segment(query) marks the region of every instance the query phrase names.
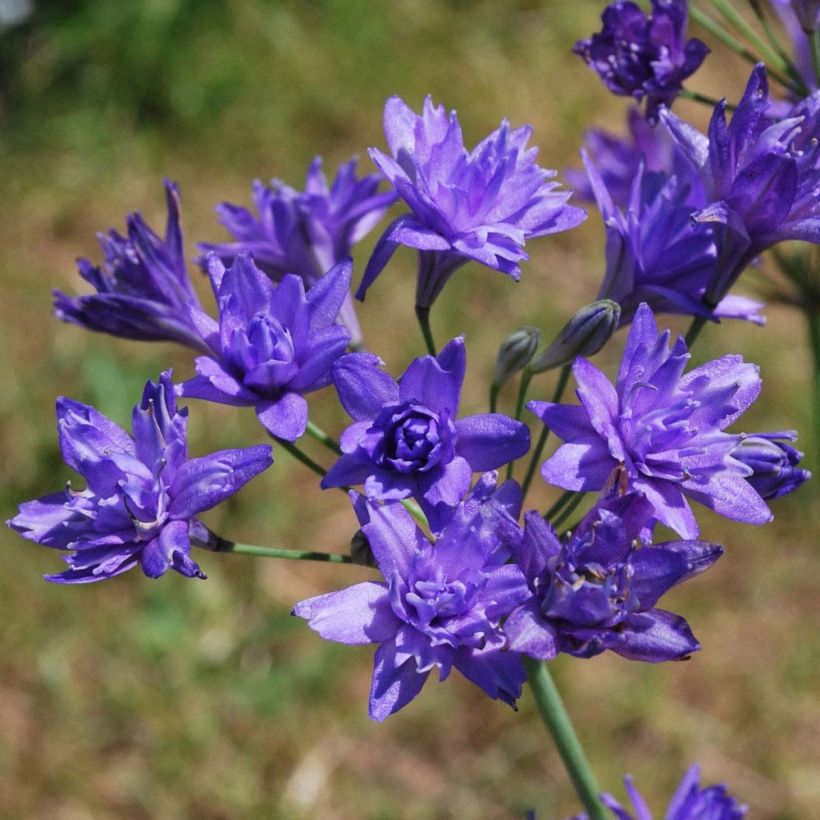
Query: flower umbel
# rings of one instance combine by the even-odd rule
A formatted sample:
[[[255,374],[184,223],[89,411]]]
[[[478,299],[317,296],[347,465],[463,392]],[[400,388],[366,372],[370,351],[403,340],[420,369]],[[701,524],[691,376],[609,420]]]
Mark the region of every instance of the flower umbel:
[[[556,190],[560,183],[548,181],[556,174],[535,164],[537,149],[526,147],[533,130],[528,126],[512,130],[506,121],[468,153],[455,111],[447,115],[443,106],[435,107],[428,96],[419,117],[399,97],[391,97],[385,105],[384,128],[392,158],[373,147],[369,154],[410,209],[410,213],[400,216],[388,227],[376,245],[356,295],[361,300],[400,244],[419,250],[419,275],[416,294],[416,305],[429,308],[452,274],[470,259],[517,279],[520,275],[519,262],[528,258],[523,248],[528,239],[573,228],[585,219],[585,211],[567,204],[571,192]]]
[[[63,397],[57,400],[57,415],[61,450],[66,464],[86,478],[88,487],[80,492],[71,489],[22,504],[18,515],[6,523],[27,539],[70,553],[63,557],[70,568],[63,573],[45,576],[47,580],[63,583],[87,583],[113,577],[139,564],[147,577],[155,578],[172,569],[188,577],[205,577],[190,556],[190,536],[203,530],[196,516],[224,500],[273,463],[269,445],[221,451],[199,458],[187,458],[187,410],[177,411],[170,371],[163,373],[158,383],[147,382],[141,403],[134,408],[132,424],[133,437],[90,406]]]
[[[480,414],[458,419],[460,393],[466,370],[466,354],[463,339],[457,338],[446,345],[437,357],[427,356],[414,360],[397,382],[378,367],[379,360],[371,354],[355,353],[342,357],[334,368],[334,381],[342,404],[355,422],[341,436],[342,455],[322,480],[322,488],[363,485],[367,497],[388,501],[412,497],[418,501],[434,532],[442,527],[469,489],[473,472],[492,470],[523,455],[529,448],[529,432],[526,425],[501,414]]]
[[[651,309],[643,303],[635,314],[615,387],[593,364],[579,357],[573,367],[580,407],[533,401],[527,406],[565,442],[541,468],[545,481],[570,490],[597,491],[613,485],[624,486],[645,496],[654,507],[653,517],[686,538],[697,538],[699,529],[686,497],[691,498],[733,520],[755,524],[767,523],[772,516],[765,502],[747,480],[753,470],[731,456],[742,436],[723,432],[758,396],[760,388],[759,370],[736,355],[726,355],[683,374],[689,355],[682,337],[669,350],[669,330],[660,335]]]
[[[520,510],[520,491],[513,481],[496,488],[496,476],[485,475],[469,498],[460,504],[447,527],[432,545],[400,504],[379,505],[359,497],[355,502],[364,533],[385,581],[361,583],[340,591],[314,597],[296,605],[292,613],[303,618],[324,638],[346,644],[377,643],[370,700],[370,717],[381,722],[413,699],[420,691],[430,672],[435,668],[443,681],[454,667],[493,698],[515,705],[525,676],[519,655],[504,650],[504,639],[499,628],[501,618],[526,596],[526,585],[518,567],[505,563],[509,555],[505,536],[518,530],[515,520]]]

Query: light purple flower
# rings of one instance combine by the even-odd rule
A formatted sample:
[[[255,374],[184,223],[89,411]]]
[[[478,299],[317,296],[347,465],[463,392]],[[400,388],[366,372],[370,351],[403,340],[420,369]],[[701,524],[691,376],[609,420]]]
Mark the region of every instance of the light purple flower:
[[[166,179],[165,184],[168,213],[165,239],[161,239],[145,222],[138,212],[127,216],[127,238],[114,230],[97,236],[105,259],[102,267],[94,266],[88,259],[79,259],[77,263],[80,275],[95,288],[97,294],[72,297],[55,290],[54,314],[62,320],[91,330],[131,339],[151,341],[166,340],[175,341],[201,351],[204,345],[189,314],[189,306],[199,307],[199,302],[188,276],[179,221],[179,193],[176,185]]]
[[[692,186],[686,177],[647,172],[640,163],[632,180],[629,201],[623,208],[617,207],[594,162],[582,151],[589,180],[606,227],[606,274],[597,298],[610,298],[622,305],[621,325],[629,324],[640,303],[645,302],[656,312],[701,316],[712,319],[737,318],[763,324],[766,320],[760,315],[761,303],[739,296],[725,296],[716,308],[708,309],[702,299],[716,274],[718,256],[710,224],[692,222]]]
[[[652,505],[636,493],[599,502],[563,542],[537,511],[526,514],[524,536],[513,548],[515,560],[526,576],[531,596],[511,613],[504,626],[510,649],[540,660],[550,660],[562,652],[586,659],[609,650],[632,660],[655,662],[685,659],[700,647],[683,617],[655,607],[661,596],[674,586],[706,570],[723,554],[721,546],[699,541],[678,541],[641,546],[640,539],[653,512]]]
[[[391,157],[372,147],[369,154],[411,210],[391,223],[376,245],[356,295],[361,300],[400,244],[419,251],[419,275],[416,294],[416,306],[428,309],[455,270],[472,259],[519,280],[519,262],[528,258],[523,248],[528,239],[573,228],[585,219],[585,212],[567,204],[571,192],[557,190],[559,183],[549,181],[556,173],[536,165],[537,148],[526,148],[533,129],[529,125],[512,130],[506,121],[468,153],[455,111],[448,116],[443,106],[434,107],[430,96],[425,101],[420,117],[398,97],[391,97],[385,105],[384,126]]]
[[[205,531],[195,516],[225,500],[273,462],[269,445],[215,452],[202,458],[187,458],[187,410],[177,411],[170,371],[166,371],[157,384],[147,382],[141,403],[134,408],[132,423],[133,437],[92,407],[66,398],[57,399],[57,415],[61,449],[65,463],[87,480],[87,489],[75,492],[69,484],[64,491],[21,504],[19,514],[6,523],[29,540],[70,553],[63,557],[70,568],[63,573],[45,576],[47,580],[69,584],[93,582],[116,576],[139,564],[147,577],[155,578],[172,569],[187,577],[205,577],[190,555],[190,538]]]
[[[412,497],[418,501],[434,531],[440,530],[469,489],[473,473],[494,469],[518,458],[527,452],[530,440],[527,426],[501,414],[478,414],[459,419],[460,393],[466,370],[466,355],[463,339],[457,338],[448,343],[437,357],[425,356],[414,360],[397,382],[380,368],[378,358],[370,354],[356,353],[343,356],[334,368],[333,377],[341,403],[355,422],[341,436],[342,455],[322,480],[322,488],[364,485],[364,492],[369,498],[391,501]]]
[[[356,178],[357,159],[341,164],[330,186],[323,172],[321,157],[316,157],[308,169],[304,191],[297,190],[276,179],[268,187],[258,180],[253,183],[253,197],[257,215],[245,208],[224,202],[217,209],[220,220],[236,240],[228,243],[199,243],[200,250],[217,254],[227,267],[239,254],[251,254],[256,265],[276,282],[289,273],[302,277],[307,291],[330,269],[350,255],[352,246],[362,239],[382,218],[396,198],[395,192],[377,193],[382,176],[374,174]],[[350,332],[354,344],[361,342],[361,332],[349,294],[341,307],[340,319]]]
[[[816,92],[793,106],[784,118],[772,118],[765,69],[761,62],[753,71],[743,96],[728,126],[726,122],[726,100],[716,106],[710,122],[708,136],[704,136],[669,111],[662,111],[661,116],[704,186],[707,204],[693,214],[693,219],[713,225],[719,249],[718,270],[705,295],[707,305],[716,305],[746,267],[764,250],[784,240],[820,241],[820,92]]]
[[[700,766],[694,763],[685,774],[674,794],[664,815],[665,820],[741,820],[749,809],[728,793],[726,785],[721,784],[700,788]],[[602,794],[602,800],[618,820],[653,820],[653,816],[643,797],[637,789],[631,776],[627,775],[623,780],[634,812],[627,811],[611,794]],[[588,820],[587,815],[580,815],[574,820]]]
[[[565,442],[541,468],[546,482],[575,491],[599,491],[608,486],[624,486],[645,496],[654,508],[654,517],[686,538],[696,538],[700,530],[686,498],[694,499],[732,520],[761,525],[773,518],[765,502],[747,480],[753,471],[731,455],[743,437],[723,431],[757,399],[761,384],[757,367],[732,354],[702,365],[683,375],[689,355],[682,337],[669,349],[669,330],[660,335],[651,309],[644,303],[635,314],[615,387],[593,364],[580,357],[573,366],[580,406],[533,401],[527,406]]]
[[[211,353],[196,360],[197,376],[180,385],[181,395],[237,406],[253,406],[261,423],[273,436],[293,442],[304,433],[309,418],[305,395],[330,384],[332,365],[344,351],[350,339],[348,332],[336,322],[340,307],[349,289],[352,265],[349,259],[343,261],[320,279],[306,294],[303,278],[288,273],[277,286],[256,267],[249,256],[239,255],[227,271],[216,256],[211,255],[208,270],[219,307],[219,323],[200,313],[196,320]]]
[[[803,454],[788,443],[797,440],[797,431],[781,431],[772,433],[756,433],[740,437],[741,441],[732,453],[733,458],[741,462],[751,469],[753,473],[746,479],[764,499],[769,500],[781,497],[794,491],[811,477],[811,473],[799,466]]]
[[[652,13],[648,18],[641,8],[633,2],[616,2],[609,5],[602,14],[603,29],[590,38],[577,41],[572,51],[580,56],[597,72],[608,89],[616,95],[630,96],[639,101],[647,97],[647,118],[655,120],[660,105],[670,105],[682,89],[683,81],[697,70],[709,52],[707,46],[697,38],[686,39],[688,16],[688,0],[652,0]]]
[[[515,521],[520,510],[520,489],[511,481],[496,489],[496,476],[485,474],[472,495],[459,506],[446,529],[433,545],[400,504],[380,505],[358,497],[356,504],[362,527],[385,581],[360,583],[343,590],[311,598],[296,605],[292,613],[305,619],[323,638],[346,644],[377,644],[370,700],[370,717],[381,722],[412,700],[420,691],[430,672],[435,668],[443,681],[454,667],[491,697],[514,705],[526,676],[519,655],[504,650],[504,639],[499,626],[501,620],[527,593],[521,570],[505,561],[509,558],[506,537],[519,531]]]

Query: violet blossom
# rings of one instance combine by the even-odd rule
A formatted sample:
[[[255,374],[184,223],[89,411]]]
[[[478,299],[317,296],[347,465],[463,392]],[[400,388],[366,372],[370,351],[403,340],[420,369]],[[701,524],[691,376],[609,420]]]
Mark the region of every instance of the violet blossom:
[[[527,406],[565,443],[542,465],[541,474],[547,482],[574,491],[599,491],[608,486],[626,487],[645,496],[654,508],[653,517],[686,538],[696,538],[700,530],[686,498],[690,498],[733,520],[760,525],[773,518],[765,502],[746,479],[754,471],[731,454],[743,437],[724,431],[756,400],[761,385],[758,368],[736,355],[726,355],[683,374],[689,355],[682,337],[669,350],[669,330],[660,335],[651,309],[643,303],[634,316],[615,387],[591,362],[579,357],[573,367],[580,406],[534,401]]]
[[[516,561],[526,577],[531,596],[511,613],[504,626],[510,649],[540,660],[549,660],[562,652],[586,659],[609,650],[634,661],[657,662],[685,659],[700,647],[683,617],[655,607],[659,599],[672,587],[706,570],[723,554],[721,546],[699,541],[678,541],[642,546],[640,538],[654,510],[646,499],[635,493],[599,502],[563,542],[537,511],[526,514],[523,538],[513,547]]]
[[[693,213],[693,220],[713,225],[719,249],[718,269],[704,297],[708,306],[716,305],[747,266],[764,250],[784,240],[820,241],[820,90],[794,105],[783,118],[772,118],[765,68],[761,62],[754,68],[743,96],[728,125],[726,121],[726,100],[716,106],[709,125],[708,136],[704,136],[669,111],[662,111],[661,116],[704,186],[707,204]]]
[[[549,181],[557,172],[540,168],[535,162],[538,149],[526,147],[533,130],[529,125],[512,130],[506,121],[468,153],[455,111],[447,114],[444,106],[435,107],[428,96],[419,116],[397,97],[391,97],[385,104],[384,129],[392,157],[372,147],[369,154],[411,210],[390,224],[376,245],[356,295],[361,300],[400,244],[419,251],[419,270],[415,305],[428,309],[453,273],[471,259],[518,280],[520,276],[519,262],[528,258],[523,248],[528,239],[569,229],[584,221],[585,211],[567,204],[571,192],[557,190],[559,182]]]
[[[435,358],[428,355],[414,360],[397,382],[380,368],[378,358],[371,354],[355,353],[343,356],[333,368],[333,379],[342,405],[354,421],[341,436],[342,455],[322,479],[322,488],[364,485],[364,492],[370,498],[392,501],[413,497],[417,500],[435,532],[442,527],[469,489],[473,473],[495,469],[522,456],[529,448],[530,439],[527,425],[497,413],[472,415],[459,419],[460,393],[466,370],[466,354],[463,339],[457,338],[448,343]]]
[[[361,240],[382,218],[397,196],[392,191],[379,193],[380,173],[356,178],[356,158],[341,165],[329,186],[322,168],[322,157],[316,157],[309,166],[303,191],[297,190],[276,179],[268,187],[257,179],[253,184],[253,198],[257,214],[243,207],[224,202],[216,209],[220,220],[235,240],[227,243],[200,243],[199,247],[206,253],[214,252],[229,266],[237,255],[250,253],[258,267],[277,282],[287,273],[302,277],[307,291],[331,268],[350,255],[352,246]],[[361,332],[351,299],[347,294],[339,318],[348,329],[355,344],[361,342]]]
[[[732,452],[732,457],[746,465],[753,473],[746,479],[763,499],[770,500],[790,494],[811,477],[811,473],[799,466],[804,453],[789,445],[798,438],[796,431],[783,431],[771,433],[757,433],[741,437],[741,441]]]
[[[19,514],[6,523],[25,538],[69,553],[63,557],[70,569],[58,574],[44,576],[47,580],[66,584],[86,583],[114,577],[139,564],[147,577],[158,578],[170,568],[187,577],[206,577],[190,556],[191,537],[206,532],[195,516],[223,501],[272,464],[271,447],[263,446],[219,451],[197,459],[187,457],[187,409],[177,411],[171,375],[167,370],[156,384],[147,382],[140,404],[134,408],[132,422],[133,437],[92,407],[64,397],[57,400],[57,413],[61,452],[66,464],[86,479],[88,488],[76,492],[69,484],[64,491],[21,504]]]
[[[215,254],[209,258],[208,270],[219,307],[219,322],[200,314],[198,324],[210,351],[210,355],[197,358],[195,365],[197,376],[180,385],[181,395],[237,406],[253,406],[263,426],[275,437],[291,442],[300,437],[307,427],[308,407],[304,395],[330,385],[332,365],[344,351],[350,339],[349,333],[335,321],[349,288],[352,266],[350,259],[344,260],[321,278],[306,294],[303,278],[288,273],[277,286],[256,267],[250,256],[241,253],[227,271]]]
[[[491,473],[483,477],[472,494],[462,503],[433,545],[400,504],[381,505],[358,497],[356,505],[364,533],[384,581],[366,581],[347,588],[305,600],[294,606],[293,614],[305,619],[322,638],[346,644],[380,644],[376,650],[369,709],[371,718],[381,722],[412,700],[420,691],[430,672],[436,668],[442,681],[454,668],[492,697],[514,706],[526,676],[519,655],[506,650],[500,620],[527,595],[526,585],[519,568],[506,562],[509,556],[506,534],[516,534],[521,495],[513,481],[496,488],[496,476]]]
[[[581,151],[589,180],[606,227],[606,274],[597,298],[610,298],[622,305],[621,324],[629,324],[640,302],[647,302],[655,312],[683,314],[714,319],[737,318],[763,324],[766,320],[760,315],[761,303],[739,296],[726,296],[711,310],[702,302],[706,291],[716,274],[718,255],[710,224],[691,222],[692,186],[687,178],[647,172],[640,163],[631,182],[629,201],[623,208],[617,207],[596,166],[587,154]]]
[[[664,816],[665,820],[740,820],[747,815],[748,807],[729,794],[726,785],[718,784],[704,788],[700,786],[700,766],[694,763],[687,771],[672,797]],[[627,775],[623,780],[632,806],[632,812],[627,810],[610,794],[602,794],[601,799],[617,820],[653,820],[653,816],[643,797],[637,789],[631,776]],[[588,820],[587,814],[578,815],[574,820]]]
[[[165,239],[160,238],[145,222],[139,212],[127,216],[127,237],[112,229],[106,234],[98,234],[98,240],[104,255],[104,264],[99,268],[83,257],[76,262],[80,275],[96,289],[96,294],[72,297],[55,290],[54,314],[62,320],[88,329],[130,339],[151,341],[166,340],[175,341],[201,351],[205,347],[189,312],[190,305],[199,308],[199,302],[188,275],[179,220],[179,193],[176,185],[167,179],[165,184],[168,215]]]
[[[652,12],[648,17],[638,5],[632,2],[616,2],[609,5],[601,15],[603,26],[601,31],[584,40],[578,40],[572,51],[582,57],[598,74],[608,89],[616,95],[630,96],[639,101],[647,97],[647,118],[655,120],[660,105],[670,105],[682,90],[684,80],[698,69],[709,52],[708,47],[697,38],[686,39],[688,16],[688,0],[651,0]]]

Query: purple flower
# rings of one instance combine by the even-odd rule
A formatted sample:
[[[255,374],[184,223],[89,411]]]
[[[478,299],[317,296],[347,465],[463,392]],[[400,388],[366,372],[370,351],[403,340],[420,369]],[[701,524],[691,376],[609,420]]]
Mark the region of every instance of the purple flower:
[[[764,250],[781,241],[795,239],[818,243],[820,237],[820,91],[793,106],[784,119],[774,119],[771,115],[765,68],[762,63],[756,66],[736,111],[727,126],[725,100],[717,105],[710,121],[708,138],[666,110],[661,115],[704,186],[707,205],[693,214],[693,220],[713,224],[719,249],[718,269],[705,295],[707,305],[717,304],[747,265]]]
[[[763,499],[770,500],[789,494],[811,477],[811,472],[798,466],[804,454],[786,442],[794,442],[797,437],[796,431],[783,431],[772,433],[757,433],[741,437],[741,441],[732,452],[732,457],[753,471],[747,480]]]
[[[820,0],[790,0],[790,5],[803,31],[808,33],[813,32],[820,27]]]
[[[691,222],[692,189],[687,180],[659,173],[647,173],[640,163],[632,180],[628,204],[623,209],[618,208],[592,160],[582,151],[588,176],[606,227],[606,274],[597,298],[610,298],[622,305],[621,325],[629,324],[640,303],[645,302],[656,312],[673,313],[718,319],[722,317],[739,318],[763,324],[766,320],[757,312],[764,306],[760,303],[740,296],[727,296],[712,311],[703,304],[703,297],[716,272],[717,254],[712,228],[707,224]]]
[[[662,595],[674,586],[710,567],[723,554],[720,546],[699,541],[678,541],[641,547],[640,536],[652,514],[652,505],[636,493],[598,503],[563,543],[537,511],[526,514],[524,536],[514,548],[515,558],[528,581],[531,597],[512,612],[504,627],[511,650],[545,661],[562,652],[586,659],[609,650],[632,660],[655,662],[684,659],[700,647],[683,617],[654,607]]]
[[[217,257],[211,255],[208,270],[219,306],[219,323],[203,315],[200,319],[200,328],[210,350],[209,356],[196,359],[197,376],[181,385],[181,395],[239,406],[253,406],[261,423],[273,436],[293,442],[303,434],[307,426],[308,408],[304,395],[330,384],[332,364],[344,351],[350,339],[348,332],[335,321],[349,287],[352,265],[348,258],[326,273],[305,295],[304,281],[296,275],[285,275],[277,286],[255,266],[249,255],[239,255],[227,272]]]
[[[506,121],[471,151],[466,150],[456,112],[447,114],[443,106],[434,107],[430,97],[425,100],[422,116],[416,115],[399,97],[389,98],[384,109],[384,129],[392,157],[372,148],[369,154],[412,211],[395,219],[378,241],[356,295],[361,300],[400,244],[419,250],[419,274],[415,304],[428,309],[454,271],[472,259],[519,280],[519,262],[528,258],[523,249],[527,239],[573,228],[585,219],[585,211],[566,204],[571,192],[555,190],[560,183],[548,182],[556,173],[539,167],[535,162],[537,149],[526,147],[533,129],[528,125],[511,131]]]
[[[357,353],[345,355],[334,367],[333,377],[342,405],[355,422],[341,436],[342,455],[322,480],[322,488],[363,485],[367,497],[388,501],[413,497],[419,502],[434,532],[440,529],[469,489],[473,472],[491,470],[518,458],[527,452],[530,440],[527,426],[500,414],[480,414],[458,419],[460,393],[466,370],[466,355],[463,339],[457,338],[448,343],[437,357],[425,356],[414,360],[397,382],[379,368],[379,359],[371,354]]]
[[[747,813],[748,807],[740,803],[728,793],[725,785],[721,784],[704,788],[700,787],[700,767],[696,764],[689,768],[674,794],[664,816],[665,820],[741,820]],[[653,820],[653,816],[642,796],[635,787],[632,777],[628,775],[623,779],[635,814],[626,810],[612,795],[602,794],[602,800],[618,820]],[[580,815],[575,820],[588,820],[587,815]]]
[[[686,497],[696,500],[732,520],[756,524],[765,523],[773,518],[765,502],[747,480],[753,471],[731,455],[743,437],[723,432],[757,397],[761,388],[758,368],[736,355],[726,355],[683,374],[689,355],[682,337],[669,349],[669,330],[660,335],[651,309],[643,303],[635,314],[615,387],[593,364],[579,357],[573,367],[580,407],[533,401],[527,406],[565,442],[541,468],[545,481],[574,491],[599,491],[608,486],[624,486],[645,496],[654,508],[653,517],[686,538],[695,538],[699,531]]]
[[[654,121],[660,105],[670,105],[682,89],[683,81],[698,69],[710,50],[703,42],[695,38],[686,39],[688,8],[687,0],[652,0],[652,14],[648,17],[634,2],[618,2],[610,4],[602,14],[603,29],[588,39],[578,40],[572,51],[581,57],[597,72],[608,89],[616,95],[630,96],[639,101],[647,96],[647,117]]]
[[[57,583],[87,583],[113,577],[139,564],[147,577],[158,578],[170,568],[187,577],[205,577],[190,555],[190,536],[203,530],[195,516],[225,500],[272,463],[270,446],[220,451],[200,458],[187,458],[187,410],[177,411],[170,370],[162,374],[158,383],[147,382],[141,403],[134,408],[132,422],[133,438],[94,408],[63,397],[57,400],[58,429],[64,462],[87,479],[87,489],[77,492],[68,485],[65,491],[22,504],[18,515],[6,523],[29,540],[70,553],[63,558],[70,568],[61,574],[44,576]]]
[[[642,165],[644,172],[662,172],[667,175],[676,174],[682,163],[683,171],[688,170],[688,163],[665,127],[649,123],[641,114],[638,108],[633,107],[628,110],[627,121],[629,133],[627,138],[599,129],[589,129],[585,135],[585,150],[615,205],[626,208],[631,198],[634,180]],[[596,201],[594,188],[586,170],[573,169],[566,172],[567,181],[575,188],[576,195],[588,201]],[[702,190],[702,186],[688,186],[694,195]]]
[[[277,282],[287,273],[302,277],[308,290],[328,271],[350,254],[352,246],[363,238],[381,219],[396,197],[393,191],[379,194],[377,190],[382,178],[379,173],[356,178],[357,159],[353,159],[340,166],[330,187],[322,170],[322,158],[316,156],[308,169],[304,191],[298,191],[278,180],[267,186],[257,179],[253,185],[253,197],[258,217],[246,208],[224,202],[217,209],[220,220],[236,240],[229,243],[199,243],[202,251],[215,253],[229,266],[237,255],[250,253],[258,267]],[[361,341],[361,333],[351,299],[347,294],[339,318],[350,332],[355,345]]]
[[[199,302],[188,277],[179,222],[179,193],[176,184],[165,180],[168,215],[165,240],[151,230],[138,212],[127,216],[127,238],[113,230],[97,236],[106,261],[100,269],[86,259],[79,259],[77,263],[80,275],[96,289],[97,294],[73,297],[55,290],[54,314],[62,320],[91,330],[131,339],[151,341],[172,340],[203,351],[204,345],[189,312],[190,305],[199,308]]]
[[[359,497],[356,504],[363,531],[385,581],[360,583],[343,590],[315,597],[297,604],[293,611],[324,638],[346,644],[377,643],[370,700],[370,717],[381,722],[417,696],[434,667],[443,681],[454,667],[489,695],[513,706],[526,676],[519,656],[504,650],[504,639],[499,627],[500,620],[528,594],[520,569],[508,563],[507,534],[516,532],[521,495],[517,485],[509,481],[496,490],[496,476],[485,475],[469,498],[459,505],[448,526],[433,545],[399,504],[381,506]]]
[[[807,33],[798,16],[797,9],[799,3],[792,0],[769,0],[781,21],[792,46],[792,60],[800,76],[809,91],[817,90],[820,85],[820,77],[815,70],[812,57],[810,40],[811,34]],[[814,6],[815,14],[820,14],[820,2],[816,0],[808,0],[808,7]],[[817,18],[815,18],[815,28],[819,25]]]

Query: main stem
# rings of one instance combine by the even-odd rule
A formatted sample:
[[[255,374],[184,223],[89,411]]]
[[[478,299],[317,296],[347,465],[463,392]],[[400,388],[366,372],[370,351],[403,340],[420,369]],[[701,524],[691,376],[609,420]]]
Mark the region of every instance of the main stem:
[[[430,355],[434,357],[437,355],[435,343],[431,329],[429,316],[430,312],[430,308],[416,305],[415,311],[424,339],[427,348]]]
[[[342,554],[334,554],[315,551],[303,551],[280,548],[268,547],[233,542],[218,535],[208,529],[208,536],[206,541],[195,541],[196,545],[203,548],[214,552],[243,554],[264,557],[297,560],[305,560],[348,564],[353,563],[351,556]]]
[[[591,820],[607,820],[609,815],[600,799],[600,788],[592,771],[559,693],[545,663],[524,657],[524,661],[529,682],[541,716],[554,741],[575,788]]]
[[[686,334],[685,341],[687,348],[691,353],[691,348],[695,341],[706,324],[708,320],[703,317],[695,317],[692,322]]]

